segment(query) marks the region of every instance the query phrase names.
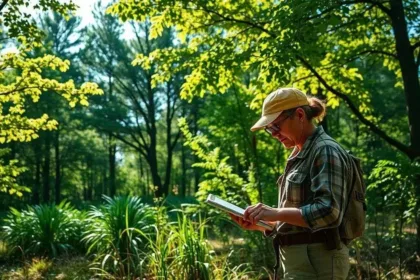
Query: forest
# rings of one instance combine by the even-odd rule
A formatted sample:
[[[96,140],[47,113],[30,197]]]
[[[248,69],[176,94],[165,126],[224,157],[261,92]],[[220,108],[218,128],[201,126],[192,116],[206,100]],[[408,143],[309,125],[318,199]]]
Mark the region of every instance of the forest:
[[[110,1],[90,0],[92,21],[86,24],[77,12],[81,7],[73,0],[1,0],[0,8],[0,279],[273,279],[274,252],[271,241],[259,232],[243,230],[224,213],[204,202],[211,193],[244,208],[260,202],[276,208],[278,196],[277,179],[284,171],[290,151],[264,131],[251,132],[250,128],[259,119],[264,98],[279,87],[293,87],[327,102],[327,116],[318,125],[361,161],[366,185],[366,222],[364,235],[350,242],[350,279],[420,279],[420,2],[412,0],[295,0],[291,1],[243,0],[114,0]]]

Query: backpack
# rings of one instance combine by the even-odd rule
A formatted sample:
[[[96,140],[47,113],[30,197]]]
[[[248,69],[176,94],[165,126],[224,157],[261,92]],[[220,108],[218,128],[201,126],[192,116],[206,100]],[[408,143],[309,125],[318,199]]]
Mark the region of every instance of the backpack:
[[[344,211],[342,222],[339,227],[340,238],[344,240],[345,242],[349,242],[354,239],[358,237],[362,236],[365,229],[365,220],[367,208],[365,199],[366,191],[366,186],[363,177],[363,173],[360,162],[360,159],[352,155],[351,152],[347,152],[349,156],[351,164],[351,178],[350,188],[348,194],[347,204]]]

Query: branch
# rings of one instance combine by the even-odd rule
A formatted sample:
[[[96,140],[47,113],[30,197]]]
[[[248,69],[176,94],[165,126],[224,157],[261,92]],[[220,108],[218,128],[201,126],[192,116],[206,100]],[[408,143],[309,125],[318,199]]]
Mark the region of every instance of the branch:
[[[129,141],[126,140],[124,136],[123,138],[121,135],[111,132],[110,132],[112,136],[124,143],[133,148],[147,158],[148,149],[144,150],[139,147],[135,145]]]
[[[420,41],[418,42],[417,42],[413,45],[411,46],[413,53],[417,47],[420,47]]]
[[[245,20],[237,19],[233,17],[228,17],[217,12],[209,9],[204,6],[202,6],[197,3],[196,4],[198,5],[206,12],[210,14],[213,14],[226,21],[234,22],[243,24],[248,25],[254,28],[262,31],[268,34],[272,37],[275,38],[277,37],[276,34],[270,32],[270,31],[259,25],[250,21]]]
[[[370,54],[380,54],[393,57],[393,58],[398,59],[397,55],[396,54],[385,51],[379,50],[366,50],[361,52],[357,55]]]
[[[372,4],[375,6],[376,6],[390,17],[392,16],[391,14],[391,10],[383,5],[381,2],[377,2],[373,0],[352,0],[354,1],[348,0],[350,1],[345,1],[339,2],[344,5],[349,4],[358,4],[363,3]]]
[[[0,5],[0,11],[7,5],[8,1],[9,0],[3,0],[1,4]]]
[[[135,134],[134,133],[131,129],[130,125],[127,121],[123,120],[122,121],[125,125],[126,130],[133,140],[138,144],[140,148],[147,149],[147,144],[140,128],[139,127],[137,135],[140,137],[141,142],[137,139]]]
[[[351,110],[361,122],[367,126],[372,131],[382,138],[391,145],[395,147],[405,154],[408,155],[413,154],[410,148],[402,143],[394,139],[389,136],[372,122],[366,119],[356,107],[355,105],[347,95],[335,89],[326,82],[320,75],[304,58],[299,55],[296,55],[297,59],[302,62],[303,65],[314,74],[323,86],[328,90],[337,96],[345,101]]]
[[[51,89],[47,87],[45,89],[44,86],[46,83],[42,84],[44,85],[38,86],[33,86],[20,88],[16,88],[12,90],[5,92],[0,92],[0,96],[8,95],[13,93],[23,91],[29,89],[41,89],[39,90],[46,89]],[[23,79],[22,79],[18,85],[17,86],[21,83],[22,83]]]
[[[137,113],[135,118],[138,132],[138,134],[144,146],[148,146],[147,142],[144,136],[143,137],[143,132],[142,132],[140,123],[139,122],[138,114]]]
[[[171,145],[170,146],[170,151],[172,152],[176,145],[182,133],[180,132],[182,131],[178,131],[178,133],[176,134],[174,139]]]

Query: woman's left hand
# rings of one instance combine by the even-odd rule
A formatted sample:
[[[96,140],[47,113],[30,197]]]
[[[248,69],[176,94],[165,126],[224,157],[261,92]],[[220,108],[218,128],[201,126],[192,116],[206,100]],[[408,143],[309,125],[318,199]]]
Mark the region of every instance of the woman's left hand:
[[[258,203],[258,204],[250,206],[247,207],[244,213],[244,220],[246,220],[252,223],[252,224],[256,224],[259,220],[269,221],[273,221],[274,222],[279,220],[278,216],[279,214],[279,209],[277,208],[273,208],[264,204],[260,203]]]

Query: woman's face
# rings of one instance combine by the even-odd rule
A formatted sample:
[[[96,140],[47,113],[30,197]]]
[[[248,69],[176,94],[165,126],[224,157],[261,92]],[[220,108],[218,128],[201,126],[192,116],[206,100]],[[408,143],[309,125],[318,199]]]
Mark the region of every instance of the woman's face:
[[[302,135],[303,129],[303,120],[305,119],[305,115],[303,109],[297,108],[292,115],[288,115],[282,114],[275,120],[266,127],[269,128],[275,125],[278,129],[278,131],[272,133],[271,135],[283,144],[284,147],[288,149],[294,147],[299,144]]]

